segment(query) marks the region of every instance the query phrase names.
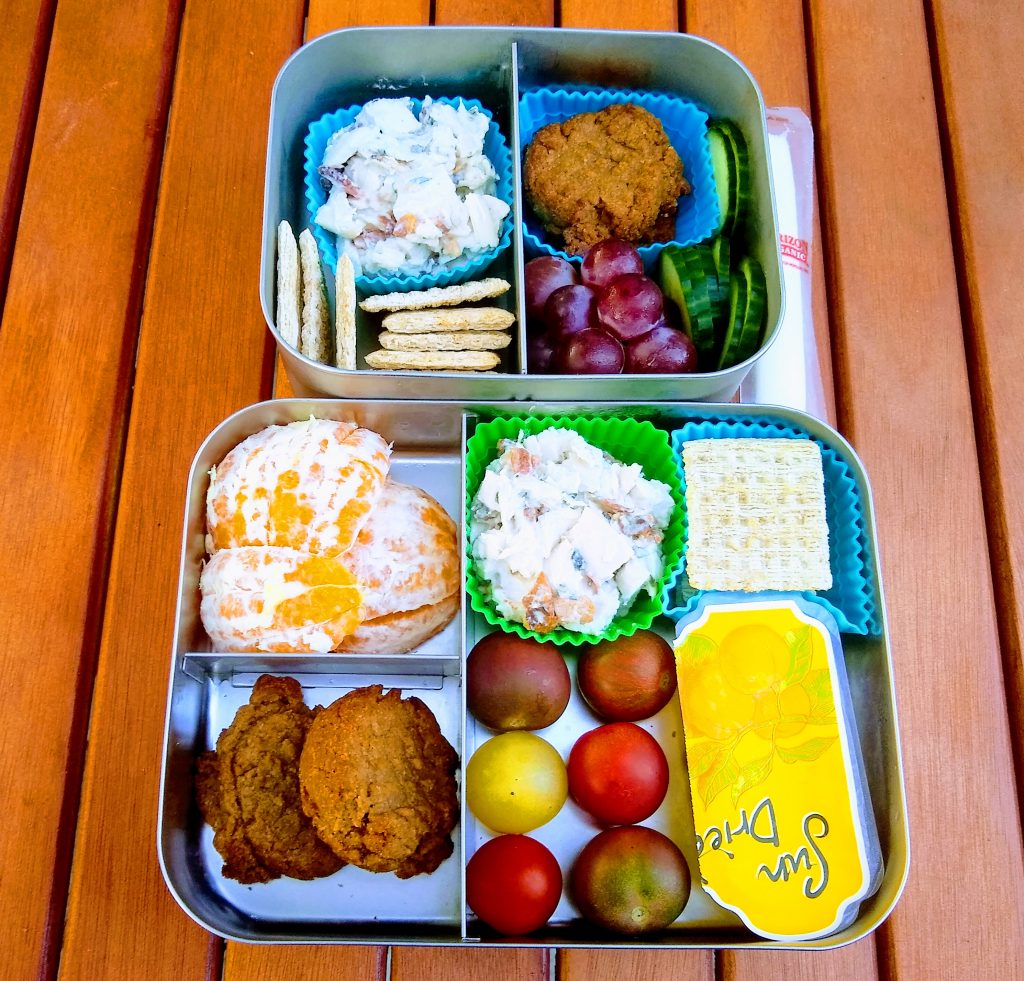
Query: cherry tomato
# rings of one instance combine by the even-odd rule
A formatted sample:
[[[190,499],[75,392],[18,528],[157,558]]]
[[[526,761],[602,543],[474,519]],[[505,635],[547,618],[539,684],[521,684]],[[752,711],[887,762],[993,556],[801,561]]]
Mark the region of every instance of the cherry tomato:
[[[595,714],[608,721],[637,721],[654,715],[670,701],[676,689],[676,675],[673,651],[663,638],[651,631],[638,630],[634,635],[601,642],[586,650],[579,658],[577,675],[580,692]]]
[[[530,933],[546,923],[556,908],[562,892],[562,874],[556,859],[543,844],[525,835],[504,835],[488,841],[476,851],[466,866],[466,896],[468,905],[478,917],[500,933],[517,936]]]
[[[646,933],[669,926],[682,912],[690,894],[691,878],[685,858],[676,844],[658,831],[642,826],[624,826],[603,831],[587,844],[572,867],[569,882],[570,895],[584,918],[603,928],[626,934]]]
[[[660,805],[667,791],[669,771],[665,754],[655,739],[647,731],[632,723],[622,722],[602,726],[586,733],[578,739],[570,753],[568,765],[568,779],[569,793],[576,802],[602,824],[633,824],[650,816]]]

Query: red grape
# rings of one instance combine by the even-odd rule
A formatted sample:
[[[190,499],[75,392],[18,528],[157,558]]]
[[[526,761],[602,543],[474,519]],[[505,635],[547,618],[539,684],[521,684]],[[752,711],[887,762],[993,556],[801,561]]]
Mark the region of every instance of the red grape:
[[[634,373],[662,373],[666,374],[691,373],[697,371],[697,351],[691,339],[681,331],[675,330],[670,327],[659,325],[646,335],[627,347],[627,371]]]
[[[548,333],[538,333],[527,337],[527,369],[532,374],[544,374],[552,370],[552,363],[555,353],[555,347]]]
[[[597,315],[602,327],[625,343],[650,332],[662,317],[664,308],[663,297],[656,283],[642,274],[628,273],[615,278],[601,293],[597,306]]]
[[[558,288],[550,295],[545,306],[544,318],[556,343],[585,329],[597,327],[597,295],[591,288],[581,285],[566,285]]]
[[[565,259],[552,256],[543,256],[531,260],[524,266],[524,276],[526,303],[526,314],[529,319],[539,319],[543,317],[545,304],[552,292],[559,287],[580,283],[575,267]]]
[[[597,289],[607,286],[614,279],[621,275],[629,273],[643,274],[643,263],[638,251],[631,245],[618,239],[605,239],[597,243],[589,249],[582,261],[581,274],[582,282]]]
[[[622,345],[614,338],[598,329],[585,329],[568,338],[557,360],[560,371],[573,374],[619,374],[622,370],[625,358]]]

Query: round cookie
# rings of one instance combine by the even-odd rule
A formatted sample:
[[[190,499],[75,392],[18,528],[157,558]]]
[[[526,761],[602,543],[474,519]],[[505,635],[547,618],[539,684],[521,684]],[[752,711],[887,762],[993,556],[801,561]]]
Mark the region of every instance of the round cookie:
[[[450,835],[459,817],[456,786],[457,754],[443,736],[430,709],[417,697],[403,699],[398,688],[384,694],[380,684],[352,691],[321,711],[309,730],[299,766],[302,805],[320,837],[345,861],[373,872],[395,872],[400,879],[433,871],[454,851]]]
[[[223,876],[244,883],[264,883],[283,875],[306,880],[333,874],[345,864],[317,836],[300,803],[299,760],[305,739],[316,714],[304,704],[300,685],[294,679],[264,675],[257,680],[248,704],[240,708],[231,724],[218,738],[216,751],[199,757],[197,779],[197,796],[200,809],[215,833],[214,846],[224,859]]]

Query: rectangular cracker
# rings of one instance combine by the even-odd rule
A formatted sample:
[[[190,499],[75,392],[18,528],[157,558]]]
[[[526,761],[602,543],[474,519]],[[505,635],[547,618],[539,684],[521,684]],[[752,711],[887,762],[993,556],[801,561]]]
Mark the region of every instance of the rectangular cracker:
[[[335,333],[335,365],[339,368],[354,370],[356,366],[356,294],[354,267],[348,255],[339,255],[336,276]]]
[[[299,249],[302,277],[302,300],[301,353],[314,361],[330,365],[332,358],[328,302],[318,248],[310,229],[304,229],[299,237]]]
[[[424,334],[403,334],[386,331],[379,336],[380,347],[390,351],[481,351],[505,349],[511,342],[511,336],[508,332],[494,331],[455,331]]]
[[[443,331],[495,331],[508,329],[515,320],[515,316],[508,311],[495,307],[408,311],[388,314],[382,321],[382,328],[393,333],[431,333]]]
[[[380,350],[368,354],[365,360],[370,367],[379,370],[476,371],[486,371],[495,367],[500,363],[500,358],[492,352],[463,351],[455,352],[433,351],[413,351],[405,352]]]
[[[290,225],[286,220],[282,220],[278,226],[277,239],[277,305],[276,326],[283,340],[298,352],[300,348],[301,295],[300,288],[300,260],[295,236]]]
[[[832,586],[821,450],[812,440],[786,438],[752,439],[705,439],[684,442],[682,451],[686,488],[687,523],[686,572],[691,587],[706,590],[827,590]]]
[[[360,303],[360,308],[367,312],[413,310],[460,305],[500,296],[510,289],[510,283],[500,278],[488,278],[473,282],[445,287],[435,287],[422,291],[398,292],[368,297]]]

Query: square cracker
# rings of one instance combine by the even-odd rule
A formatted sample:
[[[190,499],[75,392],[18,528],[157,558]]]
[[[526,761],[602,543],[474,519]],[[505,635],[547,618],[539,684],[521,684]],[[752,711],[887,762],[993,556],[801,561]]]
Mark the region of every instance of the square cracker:
[[[335,329],[335,367],[352,370],[356,370],[356,294],[354,267],[348,255],[339,255],[336,278]]]
[[[300,260],[295,236],[290,225],[286,220],[282,220],[278,226],[277,241],[277,305],[276,326],[283,340],[296,350],[300,349],[301,301],[300,288]]]
[[[712,439],[685,441],[682,452],[686,487],[687,535],[685,567],[690,585],[695,589],[755,591],[762,590],[826,590],[832,586],[821,450],[812,440],[785,438]]]
[[[302,276],[302,306],[301,353],[314,361],[329,364],[332,359],[328,299],[317,245],[310,229],[304,229],[298,239]]]

